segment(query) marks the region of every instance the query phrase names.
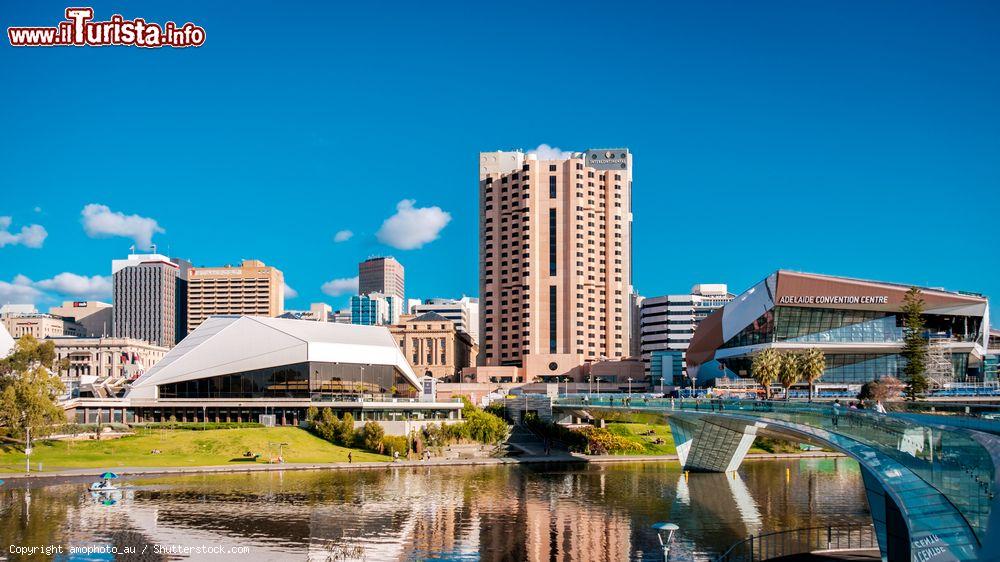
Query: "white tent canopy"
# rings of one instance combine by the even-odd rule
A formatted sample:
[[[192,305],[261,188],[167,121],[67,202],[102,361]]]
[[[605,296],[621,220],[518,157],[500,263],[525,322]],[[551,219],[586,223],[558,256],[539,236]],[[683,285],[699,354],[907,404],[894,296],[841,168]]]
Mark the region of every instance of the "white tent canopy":
[[[206,320],[133,384],[129,397],[155,399],[157,385],[181,382],[265,368],[308,362],[322,362],[394,366],[415,388],[420,388],[420,383],[387,328],[278,318],[239,316],[215,316]]]

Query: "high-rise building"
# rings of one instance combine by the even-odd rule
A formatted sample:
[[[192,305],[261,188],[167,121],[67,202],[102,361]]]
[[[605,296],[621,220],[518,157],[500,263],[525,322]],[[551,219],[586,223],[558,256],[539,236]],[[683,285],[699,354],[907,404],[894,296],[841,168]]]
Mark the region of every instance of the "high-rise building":
[[[697,326],[704,318],[733,299],[734,295],[729,292],[726,284],[700,284],[693,286],[690,293],[646,298],[640,302],[640,352],[650,384],[654,388],[662,385],[684,385],[686,381],[686,351]]]
[[[243,260],[240,266],[208,267],[198,267],[190,269],[188,283],[188,303],[187,328],[190,333],[211,315],[239,315],[277,317],[283,313],[284,289],[283,273],[275,267],[269,266],[258,260]]]
[[[421,304],[417,304],[407,313],[412,314],[421,314],[433,312],[453,322],[458,330],[464,332],[470,336],[473,342],[478,343],[479,335],[479,299],[471,297],[464,296],[460,299],[452,299],[436,298],[428,299]]]
[[[376,292],[367,294],[355,295],[350,298],[351,323],[359,325],[387,325],[396,324],[401,316],[402,303],[396,295],[386,295]]]
[[[112,321],[113,317],[113,308],[111,304],[98,301],[66,301],[60,306],[52,307],[48,310],[50,314],[73,320],[83,326],[87,337],[103,337],[111,335],[113,331]]]
[[[400,309],[405,301],[405,287],[404,268],[394,257],[373,257],[359,263],[359,285],[358,294],[363,295],[374,293],[379,293],[385,295],[393,295],[398,298]]]
[[[186,335],[186,309],[187,273],[191,266],[186,260],[172,259],[160,254],[130,254],[127,259],[112,261],[113,291],[113,323],[114,337],[139,339],[159,346],[172,347]]]
[[[519,152],[486,152],[480,154],[480,366],[519,366],[525,378],[560,375],[587,362],[625,358],[630,352],[631,236],[632,155],[625,148],[570,153],[565,159],[545,160]]]

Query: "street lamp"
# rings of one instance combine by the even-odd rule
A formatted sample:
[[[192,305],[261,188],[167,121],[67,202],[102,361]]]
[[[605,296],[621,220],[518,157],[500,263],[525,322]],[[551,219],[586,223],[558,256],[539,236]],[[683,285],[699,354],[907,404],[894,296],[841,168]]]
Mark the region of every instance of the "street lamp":
[[[600,387],[601,377],[596,377],[597,389],[597,393],[599,398],[600,392]]]
[[[658,538],[662,549],[665,560],[669,558],[670,546],[671,545],[674,533],[680,529],[678,525],[668,522],[659,522],[652,525],[651,527],[657,531]],[[661,531],[665,531],[667,534],[666,542]]]
[[[628,380],[628,391],[629,399],[631,402],[631,397],[632,391],[631,384],[633,380],[633,378],[632,377],[628,377],[627,382]]]

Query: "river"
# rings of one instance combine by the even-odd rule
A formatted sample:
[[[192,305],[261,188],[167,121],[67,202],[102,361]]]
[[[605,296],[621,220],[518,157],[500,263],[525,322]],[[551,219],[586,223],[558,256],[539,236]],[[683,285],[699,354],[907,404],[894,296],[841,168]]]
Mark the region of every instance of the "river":
[[[345,471],[300,471],[194,475],[121,479],[128,489],[114,498],[94,497],[81,482],[8,482],[0,487],[0,541],[9,559],[110,560],[112,547],[127,560],[193,559],[198,560],[559,560],[588,561],[663,560],[652,523],[668,520],[679,525],[671,560],[708,560],[751,533],[824,525],[870,522],[858,464],[845,458],[747,461],[736,474],[684,474],[676,463],[636,463],[403,468]],[[10,551],[10,547],[63,546],[63,553],[46,556],[40,551]],[[69,553],[70,547],[91,549]]]

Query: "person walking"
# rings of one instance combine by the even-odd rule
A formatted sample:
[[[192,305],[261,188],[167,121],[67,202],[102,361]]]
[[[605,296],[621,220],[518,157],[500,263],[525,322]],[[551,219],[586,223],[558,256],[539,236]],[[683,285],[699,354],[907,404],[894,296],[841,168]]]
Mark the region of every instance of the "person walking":
[[[887,412],[886,408],[884,406],[881,402],[880,399],[878,402],[877,400],[874,409],[874,411],[879,414],[886,414]]]
[[[839,423],[840,408],[840,404],[839,399],[836,399],[832,407],[832,424],[834,427],[838,427]]]

